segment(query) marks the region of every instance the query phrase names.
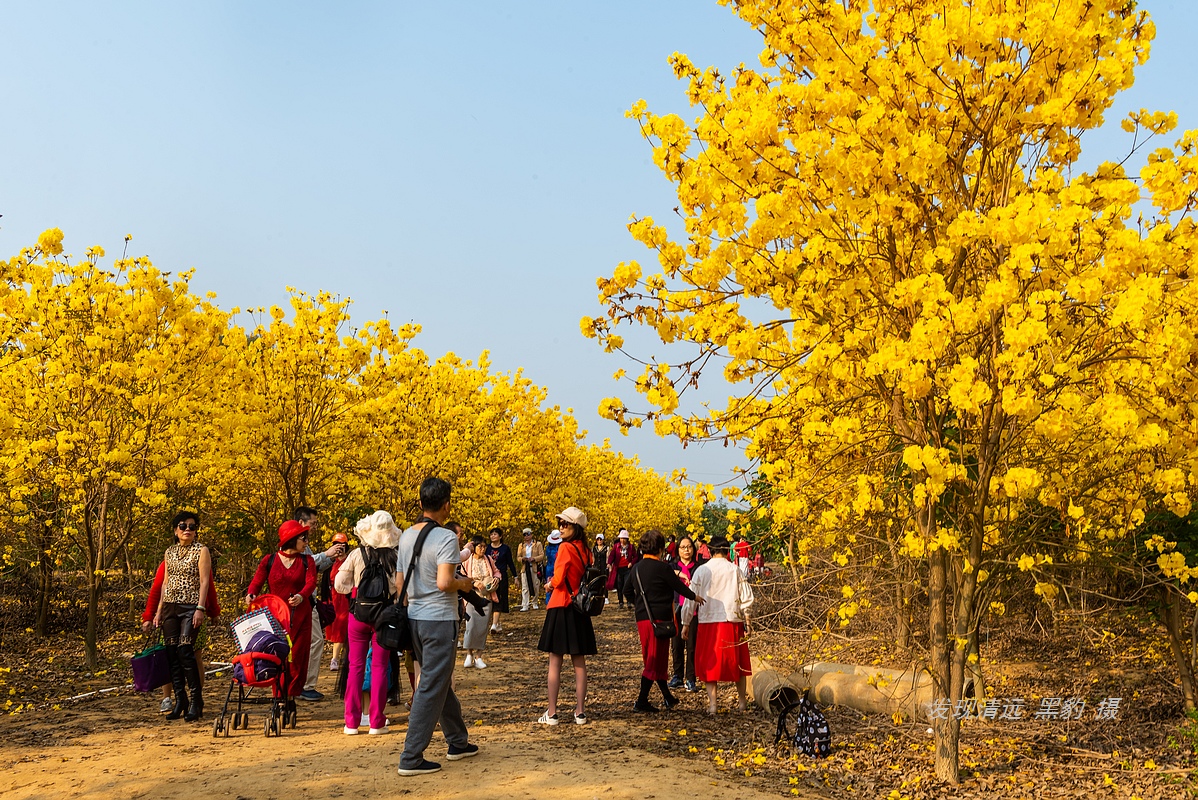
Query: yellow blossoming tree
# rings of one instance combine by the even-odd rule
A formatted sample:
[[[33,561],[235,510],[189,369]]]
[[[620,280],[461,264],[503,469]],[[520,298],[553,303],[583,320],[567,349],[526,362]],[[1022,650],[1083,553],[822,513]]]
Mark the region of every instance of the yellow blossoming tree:
[[[858,556],[857,535],[890,536],[897,555],[928,587],[930,664],[939,698],[962,700],[988,573],[1000,568],[1033,569],[1044,556],[1018,550],[1029,503],[1053,512],[1040,517],[1073,543],[1124,537],[1142,522],[1149,501],[1185,513],[1194,484],[1190,365],[1195,353],[1189,271],[1194,255],[1194,141],[1153,153],[1139,185],[1115,162],[1085,173],[1076,167],[1083,133],[1101,124],[1115,94],[1132,83],[1133,69],[1147,59],[1153,23],[1126,0],[993,0],[893,3],[738,0],[734,12],[764,37],[760,69],[700,70],[680,53],[670,59],[698,116],[655,115],[640,101],[629,111],[653,145],[654,161],[676,187],[682,227],[674,234],[650,218],[633,219],[630,232],[657,255],[655,271],[629,261],[598,283],[606,313],[581,325],[609,349],[622,348],[621,325],[651,325],[662,341],[695,348],[678,360],[652,359],[635,383],[651,409],[640,415],[613,397],[600,410],[626,427],[651,421],[662,436],[741,441],[771,489],[765,501],[776,532],[790,534],[796,555],[825,547],[842,566]],[[737,392],[724,406],[696,414],[682,410],[681,399],[717,363]],[[959,719],[934,717],[936,777],[957,782]],[[1174,126],[1174,116],[1143,111],[1124,121],[1137,146]],[[1045,580],[1036,592],[1051,602],[1057,587]],[[1156,212],[1136,217],[1143,202]]]
[[[106,575],[150,514],[163,513],[169,485],[186,480],[190,441],[184,428],[195,407],[207,400],[202,389],[220,357],[219,341],[227,323],[223,313],[188,292],[188,273],[171,282],[144,258],[119,259],[107,270],[100,263],[104,251],[92,247],[84,260],[73,263],[62,252],[62,232],[54,228],[6,265],[5,344],[0,360],[4,384],[1,416],[6,442],[2,451],[6,521],[31,529],[40,575],[48,576],[55,561],[64,554],[85,572],[89,600],[85,639],[89,664],[95,665],[99,601]]]

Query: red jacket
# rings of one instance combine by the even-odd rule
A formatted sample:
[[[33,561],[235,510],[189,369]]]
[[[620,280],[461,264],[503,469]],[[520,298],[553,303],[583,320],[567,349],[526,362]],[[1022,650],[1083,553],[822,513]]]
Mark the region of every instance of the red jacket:
[[[165,560],[158,566],[142,618],[143,622],[151,622],[156,614],[165,578]],[[207,610],[206,614],[209,619],[213,619],[219,616],[220,608],[214,579],[209,583],[208,592],[205,604]]]
[[[558,550],[552,577],[549,582],[550,587],[554,590],[546,607],[551,608],[570,606],[573,594],[579,590],[592,557],[589,549],[584,544],[571,541],[562,543]]]

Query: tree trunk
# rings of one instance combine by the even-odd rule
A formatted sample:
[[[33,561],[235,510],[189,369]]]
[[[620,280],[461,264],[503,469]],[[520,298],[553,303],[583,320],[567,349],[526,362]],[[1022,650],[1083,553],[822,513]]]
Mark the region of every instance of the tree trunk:
[[[85,634],[86,662],[89,669],[95,669],[98,663],[97,652],[97,630],[100,590],[100,577],[93,565],[88,571],[88,610]]]
[[[39,520],[35,519],[40,529],[34,539],[39,549],[35,628],[35,632],[38,637],[45,637],[47,633],[50,604],[50,596],[53,585],[54,558],[53,551],[53,527],[45,523],[49,521],[53,524],[54,520]]]
[[[896,621],[895,636],[895,644],[901,650],[908,650],[911,646],[912,641],[911,616],[911,604],[912,596],[910,574],[911,570],[906,559],[900,558],[897,547],[897,543],[891,542],[890,548],[896,579],[895,601],[896,605],[895,614]]]
[[[955,719],[952,712],[952,660],[949,648],[947,623],[949,599],[947,589],[947,565],[948,555],[944,549],[938,549],[929,555],[929,578],[928,587],[929,609],[929,643],[931,658],[931,671],[935,685],[937,699],[942,701],[946,699],[950,702],[946,720],[943,714],[931,714],[935,745],[934,762],[935,775],[938,780],[951,784],[959,784],[959,720]]]
[[[1178,669],[1185,710],[1190,712],[1196,708],[1194,666],[1190,656],[1186,633],[1182,622],[1181,605],[1181,597],[1171,586],[1167,585],[1161,587],[1166,610],[1164,616],[1170,644]]]
[[[106,481],[102,486],[98,521],[92,522],[89,508],[84,510],[84,525],[89,547],[88,580],[88,611],[85,635],[86,661],[89,668],[94,669],[97,665],[97,635],[100,597],[102,586],[104,563],[104,553],[106,545],[105,531],[107,523],[109,485]]]
[[[50,605],[50,597],[52,586],[52,570],[49,561],[51,556],[43,554],[39,562],[38,585],[37,590],[35,632],[38,637],[43,637],[47,636],[48,616]]]
[[[896,592],[896,620],[895,643],[898,648],[905,651],[911,647],[911,628],[909,615],[910,593],[909,583],[900,579]]]

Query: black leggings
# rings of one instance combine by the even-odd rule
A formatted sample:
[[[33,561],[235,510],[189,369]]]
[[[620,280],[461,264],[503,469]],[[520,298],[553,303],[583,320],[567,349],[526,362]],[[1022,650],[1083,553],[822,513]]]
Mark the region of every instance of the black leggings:
[[[194,613],[197,609],[197,604],[192,604],[163,603],[161,611],[160,623],[165,645],[193,645],[198,631],[193,626]]]
[[[630,571],[629,567],[617,568],[617,573],[615,586],[619,603],[622,605],[626,602],[631,605],[633,601],[627,582],[628,576]]]
[[[684,640],[681,635],[677,635],[671,639],[671,649],[673,665],[672,670],[673,677],[694,682],[696,677],[695,672],[695,649],[697,634],[697,619],[695,619],[690,628],[690,636]],[[678,625],[676,630],[681,631],[682,626]],[[679,622],[677,614],[675,623]]]

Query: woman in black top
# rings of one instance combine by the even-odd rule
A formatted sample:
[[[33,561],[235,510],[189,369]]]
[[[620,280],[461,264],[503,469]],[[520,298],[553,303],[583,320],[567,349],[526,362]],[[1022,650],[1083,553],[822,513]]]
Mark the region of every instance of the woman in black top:
[[[610,547],[605,543],[605,537],[601,532],[595,535],[595,542],[592,548],[593,563],[596,567],[604,570],[604,574],[607,574],[610,551]],[[608,601],[608,591],[605,587],[605,606]]]
[[[489,531],[490,542],[486,548],[486,555],[491,558],[496,567],[500,571],[501,579],[496,591],[499,600],[494,604],[493,619],[490,629],[493,633],[502,631],[500,623],[500,614],[509,612],[509,589],[510,585],[509,574],[513,578],[518,575],[510,547],[503,542],[503,531],[497,527]]]
[[[649,692],[655,681],[662,693],[664,706],[668,711],[678,703],[667,685],[670,638],[676,633],[674,608],[676,593],[701,605],[705,600],[695,595],[682,581],[672,567],[659,559],[665,539],[657,530],[649,530],[641,537],[639,548],[643,557],[630,570],[626,585],[633,601],[642,649],[643,665],[639,696],[633,707],[636,711],[653,712],[659,710],[649,702]],[[654,629],[654,621],[665,624],[669,630],[665,637],[658,636]]]

